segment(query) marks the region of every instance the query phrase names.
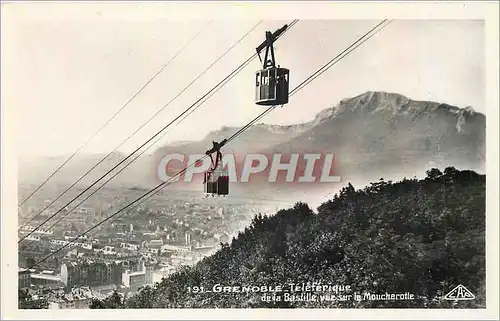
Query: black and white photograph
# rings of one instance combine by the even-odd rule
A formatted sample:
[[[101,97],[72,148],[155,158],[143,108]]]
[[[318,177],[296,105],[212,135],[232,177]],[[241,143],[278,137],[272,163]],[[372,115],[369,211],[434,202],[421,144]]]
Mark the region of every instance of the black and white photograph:
[[[393,311],[384,318],[417,318],[422,316],[405,308],[431,311],[435,319],[446,319],[446,311],[467,318],[498,318],[498,2],[430,3],[392,3],[292,2],[190,2],[180,3],[2,2],[2,295],[4,318],[118,318],[174,318],[169,310],[194,311],[192,317],[221,319],[220,310],[233,319],[271,317],[333,319],[349,308],[349,318],[377,318],[375,312]]]

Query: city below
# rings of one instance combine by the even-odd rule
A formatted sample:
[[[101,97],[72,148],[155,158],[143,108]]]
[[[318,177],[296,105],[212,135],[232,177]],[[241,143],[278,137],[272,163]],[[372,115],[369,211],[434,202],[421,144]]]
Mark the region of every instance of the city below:
[[[141,287],[153,285],[174,272],[181,266],[195,264],[206,256],[216,252],[223,243],[231,242],[240,230],[245,227],[255,214],[274,212],[286,203],[256,198],[205,198],[202,192],[185,192],[177,191],[161,192],[139,206],[114,217],[88,233],[79,237],[85,231],[116,212],[146,191],[138,188],[103,188],[98,195],[89,199],[84,206],[66,205],[73,197],[68,195],[55,201],[46,195],[59,195],[56,190],[41,191],[19,209],[19,224],[18,277],[19,290],[27,291],[33,301],[42,300],[48,302],[51,309],[88,308],[93,298],[105,298],[115,291],[126,297],[138,292]],[[30,192],[29,188],[21,188],[20,197]],[[61,209],[52,219],[48,219]]]

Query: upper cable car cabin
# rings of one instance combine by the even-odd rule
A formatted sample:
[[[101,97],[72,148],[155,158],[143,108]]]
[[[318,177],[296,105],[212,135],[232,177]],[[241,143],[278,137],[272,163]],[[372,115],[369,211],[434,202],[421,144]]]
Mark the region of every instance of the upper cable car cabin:
[[[229,194],[229,178],[228,171],[223,169],[222,158],[222,154],[219,149],[226,143],[226,139],[220,143],[213,142],[214,147],[205,153],[210,156],[211,162],[211,166],[204,176],[204,191],[207,196],[225,196]],[[216,153],[215,163],[212,154],[212,153]]]
[[[286,25],[274,33],[267,31],[266,34],[266,40],[260,46],[256,48],[260,60],[263,64],[263,69],[256,72],[255,77],[256,90],[255,103],[258,105],[263,105],[267,106],[272,105],[280,105],[287,104],[289,99],[289,70],[276,65],[273,44],[277,38],[287,27]],[[265,53],[264,60],[261,59],[259,52],[265,48]]]

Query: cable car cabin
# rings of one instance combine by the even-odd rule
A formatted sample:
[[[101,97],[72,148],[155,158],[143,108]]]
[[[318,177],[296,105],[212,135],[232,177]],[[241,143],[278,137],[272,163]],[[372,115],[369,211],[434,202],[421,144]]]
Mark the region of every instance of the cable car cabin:
[[[285,68],[275,67],[271,67],[258,71],[256,74],[256,104],[266,106],[287,104],[289,97],[289,70]]]
[[[213,195],[211,196],[222,195],[224,196],[229,194],[229,177],[227,171],[219,169],[215,169],[217,170],[206,172],[205,177],[204,183],[205,192],[206,196]]]
[[[281,68],[276,62],[273,44],[278,37],[286,30],[287,26],[286,25],[273,33],[266,31],[266,40],[260,45],[256,49],[259,59],[262,64],[262,69],[256,72],[256,94],[255,103],[258,105],[270,106],[268,105],[283,105],[288,103],[289,97],[289,70],[285,68]],[[264,59],[261,58],[260,53],[264,48],[265,50]]]

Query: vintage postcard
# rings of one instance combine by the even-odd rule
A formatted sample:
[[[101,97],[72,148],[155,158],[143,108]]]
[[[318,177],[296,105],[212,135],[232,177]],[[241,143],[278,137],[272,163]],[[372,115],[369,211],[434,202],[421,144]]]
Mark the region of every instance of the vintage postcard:
[[[492,319],[498,319],[498,70],[498,2],[231,2],[2,2],[1,50],[2,150],[2,317],[8,319]]]

